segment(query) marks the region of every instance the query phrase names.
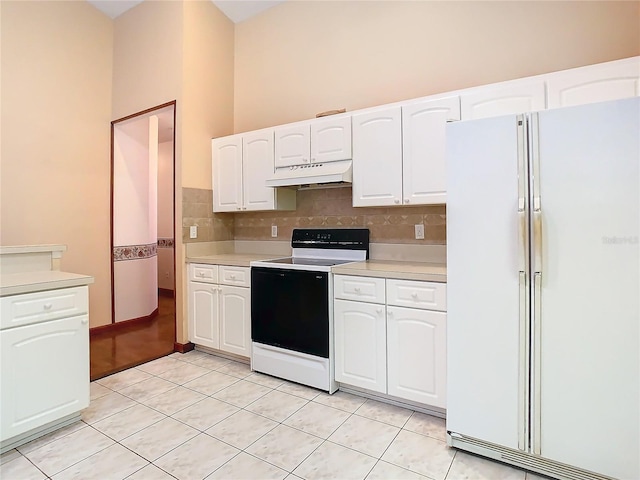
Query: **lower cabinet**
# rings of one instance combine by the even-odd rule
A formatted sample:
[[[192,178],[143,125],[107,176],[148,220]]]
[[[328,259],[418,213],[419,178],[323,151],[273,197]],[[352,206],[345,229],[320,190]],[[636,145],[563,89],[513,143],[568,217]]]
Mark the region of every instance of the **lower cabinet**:
[[[446,313],[400,307],[388,306],[387,314],[387,394],[443,408],[445,407],[446,378]]]
[[[334,301],[335,355],[335,377],[337,381],[379,392],[386,393],[387,379],[386,350],[387,346],[385,309],[384,305],[341,300]]]
[[[446,285],[428,282],[336,275],[334,284],[335,376],[338,382],[439,408],[446,408]],[[359,296],[366,301],[357,301]]]
[[[85,286],[4,297],[1,300],[3,328],[0,332],[0,388],[2,395],[0,406],[0,438],[3,450],[13,442],[24,443],[23,438],[78,413],[89,405],[89,353],[88,288]],[[77,313],[69,317],[68,312]]]
[[[195,344],[245,357],[250,357],[251,345],[250,320],[250,284],[249,267],[239,267],[196,264],[190,264],[189,299],[188,311],[189,323],[189,340]]]

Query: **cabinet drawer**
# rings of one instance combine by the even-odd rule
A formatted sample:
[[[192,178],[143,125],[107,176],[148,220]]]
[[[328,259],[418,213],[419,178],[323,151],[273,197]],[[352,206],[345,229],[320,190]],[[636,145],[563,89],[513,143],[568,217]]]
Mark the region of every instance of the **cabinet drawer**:
[[[227,285],[250,287],[250,268],[246,267],[224,266],[219,266],[219,283]]]
[[[387,279],[387,304],[392,305],[423,309],[442,311],[446,311],[446,284],[442,283]]]
[[[385,302],[385,278],[364,277],[344,275],[336,275],[334,278],[334,297],[341,299],[384,304]]]
[[[218,283],[218,265],[199,264],[195,264],[191,263],[189,270],[189,279],[193,281],[203,282],[210,283]]]
[[[2,329],[79,315],[88,313],[88,286],[68,288],[10,296],[0,298],[0,325]]]

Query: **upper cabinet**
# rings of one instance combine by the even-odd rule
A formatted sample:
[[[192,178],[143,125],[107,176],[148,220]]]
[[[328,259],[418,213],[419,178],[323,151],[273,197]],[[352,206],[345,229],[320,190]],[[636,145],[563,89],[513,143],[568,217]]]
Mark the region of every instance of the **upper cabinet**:
[[[225,212],[241,210],[243,205],[242,194],[242,135],[235,135],[212,140],[213,206],[213,212]]]
[[[266,129],[212,140],[213,206],[213,212],[228,212],[270,210],[295,210],[295,190],[278,189],[265,186],[266,179],[272,177],[274,170],[274,129]]]
[[[446,200],[445,138],[446,122],[460,120],[460,101],[458,96],[432,100],[423,100],[409,103],[402,106],[403,168],[403,204],[407,205],[430,204],[443,204]]]
[[[543,80],[530,81],[525,79],[503,84],[484,86],[465,93],[461,94],[461,106],[462,120],[467,120],[506,115],[542,110],[546,108],[545,84]]]
[[[573,69],[550,74],[546,77],[548,108],[556,108],[627,98],[640,95],[640,57]]]
[[[310,122],[299,123],[275,128],[275,168],[290,166],[350,159],[352,155],[351,148],[351,116],[338,116]]]
[[[419,205],[444,203],[446,198],[445,185],[445,128],[447,121],[460,120],[460,108],[458,96],[410,102],[402,106],[371,111],[353,116],[353,206]]]
[[[375,206],[400,205],[402,196],[402,140],[401,107],[392,107],[352,116],[353,138],[353,206]]]

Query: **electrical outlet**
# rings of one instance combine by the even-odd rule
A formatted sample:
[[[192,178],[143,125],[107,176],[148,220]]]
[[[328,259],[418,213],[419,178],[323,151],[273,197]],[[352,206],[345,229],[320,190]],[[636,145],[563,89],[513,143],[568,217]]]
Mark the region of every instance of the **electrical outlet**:
[[[414,224],[415,232],[415,239],[422,239],[426,238],[423,236],[425,235],[424,230],[424,224],[416,224],[415,226]]]
[[[197,225],[192,225],[194,226],[190,226],[189,235],[190,233],[190,238],[193,239],[197,238],[197,232],[198,228]]]
[[[165,272],[165,278],[168,279],[169,279],[169,272]]]
[[[277,225],[272,225],[271,228],[271,237],[276,238],[278,234],[278,229]]]

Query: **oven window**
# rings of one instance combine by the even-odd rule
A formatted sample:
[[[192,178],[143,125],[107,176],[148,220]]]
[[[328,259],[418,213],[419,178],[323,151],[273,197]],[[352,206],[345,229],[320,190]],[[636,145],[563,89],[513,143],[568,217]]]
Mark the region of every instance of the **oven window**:
[[[326,358],[329,356],[329,322],[328,273],[308,271],[253,267],[251,271],[251,323],[252,341]]]

